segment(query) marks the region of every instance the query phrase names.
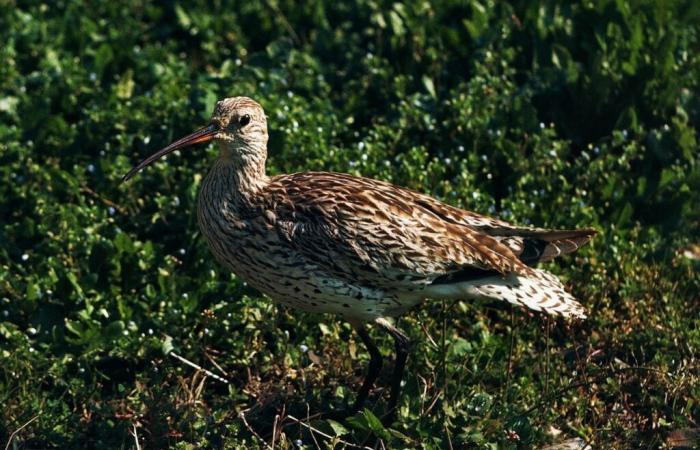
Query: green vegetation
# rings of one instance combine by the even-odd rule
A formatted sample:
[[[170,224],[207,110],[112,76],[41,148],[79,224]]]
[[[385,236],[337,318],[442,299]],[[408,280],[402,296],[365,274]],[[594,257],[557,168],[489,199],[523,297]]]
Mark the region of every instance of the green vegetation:
[[[700,268],[688,246],[700,244],[700,165],[697,138],[700,110],[700,4],[696,1],[535,1],[415,1],[404,4],[369,0],[301,4],[293,0],[190,2],[16,2],[0,1],[0,422],[0,447],[25,423],[37,418],[14,436],[10,448],[135,448],[134,429],[145,448],[266,448],[259,438],[282,448],[352,448],[347,443],[373,446],[377,438],[388,448],[530,448],[577,436],[599,448],[659,448],[673,431],[700,427]],[[216,154],[214,146],[199,147],[168,158],[125,185],[119,179],[141,156],[206,123],[216,98],[249,94],[267,109],[271,131],[269,171],[332,170],[380,178],[432,194],[452,204],[520,223],[559,228],[594,227],[601,231],[590,246],[547,267],[561,276],[591,314],[584,323],[564,323],[502,305],[434,302],[424,304],[399,322],[417,344],[409,360],[399,423],[387,431],[375,419],[386,403],[376,388],[368,411],[344,423],[314,421],[311,426],[334,438],[325,438],[290,420],[351,402],[369,357],[349,326],[332,317],[315,317],[274,306],[214,262],[196,228],[195,201],[199,183]],[[228,385],[206,376],[167,354],[172,351],[231,380]],[[393,352],[390,340],[377,332],[385,355]],[[389,364],[378,386],[387,386]]]

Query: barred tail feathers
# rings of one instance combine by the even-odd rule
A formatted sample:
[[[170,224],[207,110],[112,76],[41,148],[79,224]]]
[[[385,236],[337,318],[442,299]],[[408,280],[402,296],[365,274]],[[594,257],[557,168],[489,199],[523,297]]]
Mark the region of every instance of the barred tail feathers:
[[[553,315],[559,315],[566,317],[586,318],[585,310],[572,295],[565,291],[564,287],[559,279],[550,273],[539,269],[531,269],[526,275],[511,273],[505,277],[495,275],[478,279],[448,284],[432,285],[428,288],[428,295],[436,297],[445,296],[456,299],[475,298],[482,298],[506,301],[514,305],[523,306],[536,311],[541,311]]]

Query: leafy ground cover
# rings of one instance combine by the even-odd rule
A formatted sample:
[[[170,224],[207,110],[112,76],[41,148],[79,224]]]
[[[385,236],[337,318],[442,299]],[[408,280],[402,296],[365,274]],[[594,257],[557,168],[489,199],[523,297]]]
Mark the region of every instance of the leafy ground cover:
[[[527,1],[297,2],[292,0],[191,2],[16,2],[0,1],[0,403],[0,443],[15,448],[135,448],[135,435],[144,448],[450,448],[529,448],[578,437],[598,448],[667,448],[700,426],[699,307],[700,173],[697,141],[700,3],[692,1]],[[546,267],[559,274],[590,312],[587,322],[567,323],[495,304],[430,302],[407,315],[399,324],[414,340],[397,424],[387,430],[377,423],[387,392],[376,388],[368,410],[343,423],[305,420],[309,414],[350,403],[369,359],[349,327],[332,317],[301,315],[274,305],[214,263],[197,231],[194,208],[198,185],[217,151],[212,147],[175,154],[126,185],[119,179],[140,156],[204,124],[217,98],[238,95],[254,96],[267,110],[271,131],[269,171],[334,170],[381,178],[431,194],[453,204],[519,223],[561,228],[592,226],[601,232],[589,247]],[[185,365],[173,352],[227,379],[227,384]],[[391,353],[391,342],[378,334],[384,353]]]

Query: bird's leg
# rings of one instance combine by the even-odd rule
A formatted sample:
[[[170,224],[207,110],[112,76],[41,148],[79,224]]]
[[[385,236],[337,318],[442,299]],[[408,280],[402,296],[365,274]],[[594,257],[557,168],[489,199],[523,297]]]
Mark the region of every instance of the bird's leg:
[[[396,416],[396,412],[400,391],[403,374],[410,347],[410,340],[406,334],[402,331],[383,318],[378,318],[374,322],[391,334],[395,341],[396,356],[395,367],[392,376],[390,398],[386,414],[382,420],[385,426],[390,425],[394,420]]]
[[[361,388],[358,392],[356,400],[351,410],[352,414],[357,413],[363,406],[369,394],[370,390],[380,373],[382,365],[382,356],[369,335],[365,326],[364,325],[356,326],[356,330],[370,354],[370,361],[368,366],[367,373]]]
[[[348,409],[336,411],[331,411],[321,414],[320,418],[324,419],[341,420],[357,413],[363,406],[369,394],[369,392],[380,373],[383,360],[382,356],[368,333],[367,328],[361,324],[352,324],[366,347],[370,355],[370,360],[365,378],[352,407]]]

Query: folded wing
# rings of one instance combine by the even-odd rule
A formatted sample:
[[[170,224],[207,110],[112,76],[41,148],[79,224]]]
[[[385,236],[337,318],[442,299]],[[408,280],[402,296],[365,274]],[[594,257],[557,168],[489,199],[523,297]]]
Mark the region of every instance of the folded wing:
[[[583,241],[576,232],[550,235],[544,230],[515,227],[507,223],[449,206],[423,194],[375,180],[334,173],[308,172],[277,177],[270,185],[280,235],[309,260],[338,276],[393,290],[421,288],[434,282],[448,280],[450,276],[482,278],[488,276],[504,276],[510,273],[526,276],[535,273],[527,265],[536,260],[546,260],[568,251]]]

